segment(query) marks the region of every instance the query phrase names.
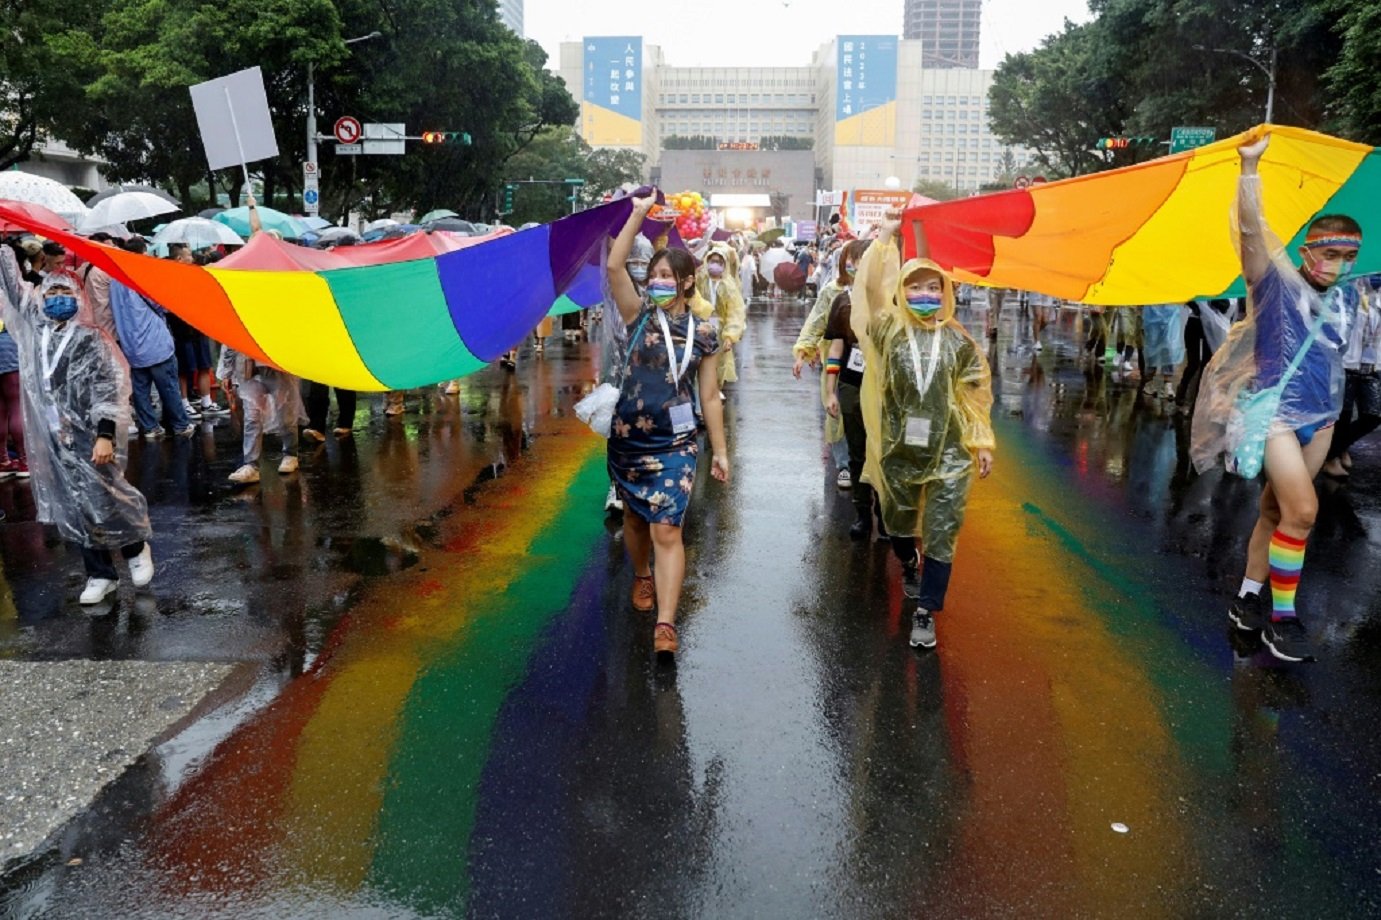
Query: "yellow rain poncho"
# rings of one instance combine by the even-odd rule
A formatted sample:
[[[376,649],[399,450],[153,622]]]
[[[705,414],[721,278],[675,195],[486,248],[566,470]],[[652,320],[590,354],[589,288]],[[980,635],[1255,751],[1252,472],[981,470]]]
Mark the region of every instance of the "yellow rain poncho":
[[[746,328],[746,310],[742,294],[738,286],[737,276],[738,258],[732,248],[725,243],[712,243],[704,255],[707,263],[710,256],[717,255],[724,260],[726,267],[723,276],[718,279],[712,279],[703,265],[697,273],[696,281],[698,297],[711,305],[714,315],[718,318],[721,347],[719,367],[719,378],[721,383],[737,382],[736,366],[731,346],[740,341]]]
[[[807,362],[820,363],[823,359],[824,333],[833,301],[846,289],[837,284],[837,275],[832,275],[831,280],[822,286],[816,301],[803,326],[793,347],[793,354]],[[825,415],[824,433],[827,444],[835,444],[844,440],[843,418]],[[822,406],[828,404],[828,391],[826,374],[820,373],[820,387]]]
[[[892,535],[922,537],[925,556],[951,563],[975,469],[974,451],[996,446],[990,416],[992,403],[991,374],[982,351],[955,318],[954,286],[949,276],[932,261],[915,259],[900,268],[895,240],[870,246],[860,263],[854,285],[851,324],[867,359],[861,397],[868,442],[863,480],[877,489],[886,526]],[[942,306],[933,320],[918,320],[905,305],[904,280],[921,269],[932,269],[943,278]]]

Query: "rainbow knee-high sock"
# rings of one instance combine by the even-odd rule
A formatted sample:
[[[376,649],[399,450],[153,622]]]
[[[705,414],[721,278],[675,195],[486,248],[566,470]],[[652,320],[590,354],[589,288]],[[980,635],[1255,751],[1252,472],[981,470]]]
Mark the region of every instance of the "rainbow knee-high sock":
[[[1268,554],[1270,569],[1269,581],[1273,600],[1272,621],[1296,617],[1295,598],[1305,553],[1306,540],[1294,538],[1276,529],[1271,538]]]

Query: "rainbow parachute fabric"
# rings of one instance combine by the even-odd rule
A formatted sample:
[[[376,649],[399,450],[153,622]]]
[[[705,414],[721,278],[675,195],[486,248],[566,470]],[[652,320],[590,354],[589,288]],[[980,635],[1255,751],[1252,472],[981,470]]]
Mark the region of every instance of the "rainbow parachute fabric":
[[[175,313],[211,337],[251,357],[307,379],[363,391],[413,388],[473,373],[521,341],[548,312],[563,312],[600,302],[603,244],[627,219],[632,204],[625,199],[524,231],[458,242],[421,234],[391,243],[318,252],[261,236],[221,263],[205,268],[124,252],[45,225],[0,200],[0,215],[58,242]],[[648,222],[648,236],[665,234],[666,226]]]
[[[956,280],[990,286],[1032,290],[1083,303],[1103,305],[1146,305],[1241,294],[1240,262],[1230,225],[1240,165],[1237,149],[1249,136],[1245,133],[1204,147],[1125,168],[1006,192],[907,209],[902,223],[908,257],[915,252],[916,226],[922,225],[934,260],[954,273]],[[1381,156],[1376,148],[1296,128],[1265,126],[1272,138],[1260,167],[1268,224],[1294,254],[1312,217],[1320,213],[1344,213],[1361,223],[1365,240],[1354,274],[1381,272]]]
[[[61,231],[0,200],[0,216],[61,243],[215,338],[253,358],[307,379],[364,391],[417,387],[472,373],[518,343],[549,312],[562,312],[598,302],[603,243],[625,222],[632,204],[626,198],[541,226],[452,249],[425,239],[320,253],[260,240],[230,261],[206,269],[127,253]],[[1240,292],[1240,266],[1230,227],[1242,135],[1196,150],[1121,169],[1039,186],[908,209],[904,223],[908,254],[914,252],[916,228],[923,225],[933,258],[964,282],[1031,290],[1090,304],[1139,305]],[[1371,147],[1295,128],[1271,127],[1272,142],[1261,164],[1268,223],[1296,246],[1310,219],[1319,212],[1347,213],[1362,224],[1366,238],[1355,273],[1381,273],[1381,156]],[[667,228],[650,220],[642,232],[653,239]]]

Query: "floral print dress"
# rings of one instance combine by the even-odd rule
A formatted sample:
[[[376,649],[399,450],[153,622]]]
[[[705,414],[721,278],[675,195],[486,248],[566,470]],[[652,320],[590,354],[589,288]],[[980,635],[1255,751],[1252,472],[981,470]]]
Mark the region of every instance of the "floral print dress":
[[[719,338],[714,320],[698,320],[687,311],[666,318],[678,367],[672,369],[657,309],[646,306],[629,327],[632,334],[608,444],[608,470],[628,509],[649,522],[682,525],[694,484],[698,453],[697,435],[703,423],[695,406],[694,392],[701,360],[719,350]],[[684,373],[676,377],[685,353],[689,325],[693,329],[690,361]],[[689,411],[695,411],[693,427],[673,425],[673,416],[684,419]]]

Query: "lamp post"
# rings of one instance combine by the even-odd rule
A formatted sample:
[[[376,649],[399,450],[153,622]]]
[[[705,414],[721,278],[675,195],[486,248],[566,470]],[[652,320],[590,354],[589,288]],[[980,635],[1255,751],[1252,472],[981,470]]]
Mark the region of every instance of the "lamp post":
[[[314,92],[314,62],[309,60],[307,64],[307,112],[306,121],[307,143],[306,149],[308,162],[317,162],[317,146],[318,136],[315,107]],[[382,33],[376,30],[366,35],[345,40],[343,44],[348,45],[383,37]]]
[[[1268,80],[1268,91],[1265,116],[1266,123],[1272,123],[1277,79],[1278,48],[1273,45],[1270,51],[1270,62],[1269,67],[1250,54],[1232,49],[1212,48],[1199,44],[1191,46],[1196,50],[1235,56],[1248,61],[1264,73]]]

